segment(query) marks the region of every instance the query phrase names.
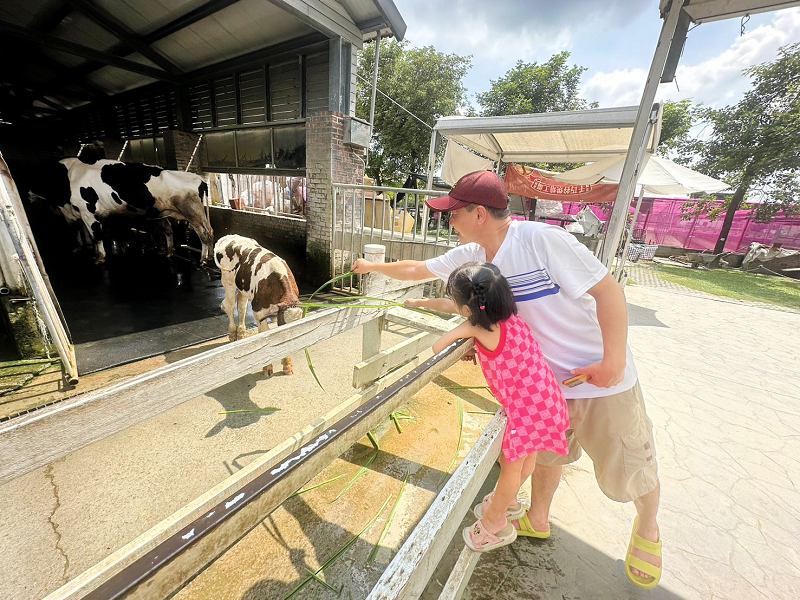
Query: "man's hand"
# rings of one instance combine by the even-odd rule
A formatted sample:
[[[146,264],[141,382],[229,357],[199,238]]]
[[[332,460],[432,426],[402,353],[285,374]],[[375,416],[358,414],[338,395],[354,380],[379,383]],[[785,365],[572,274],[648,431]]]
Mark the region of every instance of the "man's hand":
[[[625,362],[613,364],[609,361],[601,361],[584,367],[576,368],[570,372],[574,375],[579,375],[584,374],[588,376],[588,383],[598,387],[608,388],[617,385],[623,380],[625,371]]]
[[[351,268],[352,272],[356,274],[361,274],[361,275],[369,273],[373,271],[372,266],[374,264],[362,258],[359,258],[354,261]]]

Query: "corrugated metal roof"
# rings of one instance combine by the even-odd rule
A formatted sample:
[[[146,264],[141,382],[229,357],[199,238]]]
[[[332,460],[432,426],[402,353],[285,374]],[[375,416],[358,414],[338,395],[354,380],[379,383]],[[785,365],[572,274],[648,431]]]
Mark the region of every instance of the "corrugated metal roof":
[[[47,0],[32,0],[28,1],[20,0],[3,0],[0,4],[0,19],[18,25],[27,27],[32,25],[35,21],[37,17],[48,4]]]
[[[105,66],[87,76],[88,80],[105,90],[110,94],[115,94],[142,86],[157,81],[154,79],[140,74],[109,66]]]
[[[311,33],[315,31],[295,17],[264,0],[241,0],[235,4],[169,36],[152,46],[181,68],[188,71],[244,54],[255,49],[271,45]]]
[[[93,0],[96,4],[112,14],[132,30],[141,34],[153,31],[196,8],[206,3],[209,0]]]
[[[73,12],[66,17],[50,34],[60,38],[98,50],[108,50],[118,42],[118,38],[85,16],[81,14]]]
[[[1,0],[0,8],[0,51],[21,48],[25,56],[7,78],[8,85],[18,85],[21,71],[29,85],[44,85],[49,97],[59,97],[58,90],[82,81],[110,94],[144,85],[159,77],[162,70],[164,79],[175,80],[198,69],[317,32],[329,37],[339,36],[357,45],[375,35],[376,31],[402,39],[407,27],[392,0],[320,0],[307,6],[275,3],[268,0],[223,0],[211,7],[208,0],[94,0],[86,7],[61,0]],[[134,52],[137,43],[160,55],[176,68],[152,55],[148,58]],[[136,73],[136,64],[151,68],[152,72]],[[131,44],[124,43],[126,34],[135,38]],[[112,31],[120,23],[126,32]],[[92,4],[101,12],[92,16]],[[62,105],[73,104],[64,97]],[[69,69],[76,69],[73,80]]]

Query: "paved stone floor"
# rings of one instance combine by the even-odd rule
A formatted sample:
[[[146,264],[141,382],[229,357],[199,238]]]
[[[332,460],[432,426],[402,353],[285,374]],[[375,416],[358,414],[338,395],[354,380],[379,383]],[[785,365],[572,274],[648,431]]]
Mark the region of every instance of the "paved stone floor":
[[[631,318],[630,339],[655,432],[663,490],[661,516],[665,570],[659,590],[642,592],[627,583],[622,565],[634,511],[632,506],[606,500],[595,484],[591,461],[585,457],[566,471],[552,508],[553,537],[545,543],[524,539],[481,558],[464,598],[475,600],[513,598],[552,599],[684,598],[689,599],[795,599],[800,597],[800,413],[799,314],[681,294],[637,285],[626,288]],[[435,578],[444,582],[449,567],[446,561]],[[425,598],[435,598],[438,587],[434,581]]]

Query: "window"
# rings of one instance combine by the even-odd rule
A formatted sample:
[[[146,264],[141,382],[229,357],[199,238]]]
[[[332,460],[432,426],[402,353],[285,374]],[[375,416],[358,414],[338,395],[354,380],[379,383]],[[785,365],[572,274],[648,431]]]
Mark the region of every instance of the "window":
[[[238,151],[238,166],[242,167],[259,168],[267,168],[271,166],[272,160],[271,144],[272,140],[272,130],[265,128],[259,128],[257,129],[244,129],[236,131],[236,143]]]
[[[275,163],[275,168],[290,168],[297,169],[305,167],[306,140],[306,134],[305,125],[300,126],[284,127],[276,127],[273,131],[274,141]]]
[[[207,165],[211,166],[228,167],[237,167],[236,155],[235,136],[235,131],[224,131],[220,132],[207,133],[204,138],[207,155]]]
[[[123,162],[143,163],[167,168],[165,163],[166,157],[163,136],[129,139],[127,145],[122,157]]]

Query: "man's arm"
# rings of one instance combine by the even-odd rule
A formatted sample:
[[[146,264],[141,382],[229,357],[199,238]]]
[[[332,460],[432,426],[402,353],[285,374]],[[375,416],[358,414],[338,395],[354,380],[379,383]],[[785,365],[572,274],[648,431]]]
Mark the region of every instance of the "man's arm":
[[[405,299],[404,304],[410,308],[422,308],[444,313],[459,314],[458,307],[452,299],[447,297],[441,298]]]
[[[603,279],[587,291],[595,299],[597,315],[602,335],[604,352],[602,361],[572,370],[573,375],[585,374],[589,376],[589,383],[599,387],[611,387],[621,382],[624,377],[626,364],[628,316],[625,297],[622,289],[619,285],[610,275],[606,275]]]
[[[395,262],[375,263],[360,258],[353,262],[351,270],[357,274],[365,274],[371,272],[377,272],[397,280],[421,280],[431,278],[435,276],[427,267],[425,261],[404,260]]]

